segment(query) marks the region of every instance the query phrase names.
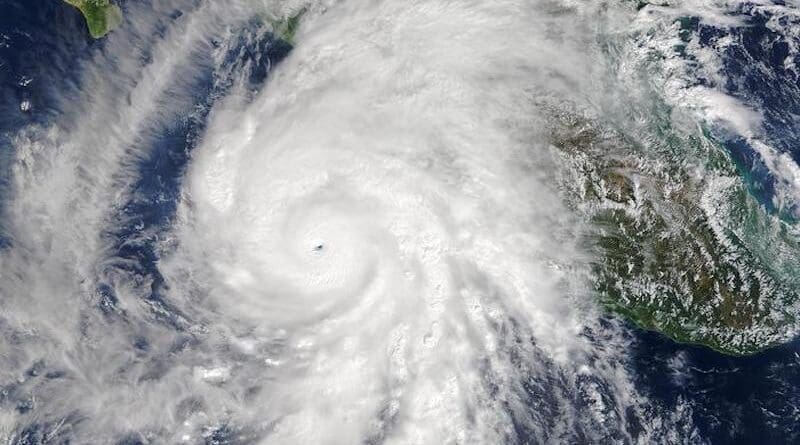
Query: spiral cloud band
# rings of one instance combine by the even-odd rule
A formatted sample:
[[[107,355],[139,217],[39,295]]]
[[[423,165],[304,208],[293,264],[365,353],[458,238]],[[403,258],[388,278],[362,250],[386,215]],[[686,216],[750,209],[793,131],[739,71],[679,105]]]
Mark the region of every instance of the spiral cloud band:
[[[190,268],[216,311],[251,328],[258,344],[281,343],[271,360],[260,415],[275,425],[266,442],[354,443],[365,438],[385,439],[387,443],[498,443],[514,436],[513,417],[525,415],[519,387],[525,371],[512,355],[516,340],[533,337],[547,359],[568,364],[579,353],[581,324],[574,310],[582,279],[574,233],[564,229],[575,225],[560,205],[549,171],[548,147],[544,144],[533,94],[569,61],[544,51],[540,11],[524,2],[342,3],[309,20],[293,54],[278,67],[265,91],[244,109],[222,107],[214,114],[207,140],[197,149],[188,177],[179,237],[186,250],[174,266]]]
[[[54,124],[32,127],[16,136],[13,197],[6,211],[15,247],[3,253],[3,311],[4,345],[11,379],[41,358],[62,380],[23,379],[14,390],[59,394],[36,421],[41,430],[70,436],[74,443],[457,444],[490,443],[648,443],[672,430],[677,438],[693,437],[689,408],[662,410],[637,391],[623,351],[628,345],[627,330],[600,314],[590,293],[592,249],[584,242],[585,224],[560,195],[565,176],[549,135],[555,103],[578,111],[613,102],[594,26],[609,34],[631,13],[570,1],[438,1],[210,2],[154,1],[154,11],[131,4],[125,14],[131,25],[112,34],[81,80],[94,88],[64,99],[86,110]],[[189,154],[175,181],[174,211],[155,224],[136,213],[148,184],[138,180],[143,164],[153,178],[168,158],[152,160],[149,148],[191,109],[192,87],[204,81],[203,70],[212,71],[211,97]],[[237,44],[259,46],[270,17],[290,16],[304,10],[292,51],[273,66],[263,87],[252,88]],[[0,430],[19,435],[14,415],[0,414]],[[131,49],[151,45],[145,54]]]

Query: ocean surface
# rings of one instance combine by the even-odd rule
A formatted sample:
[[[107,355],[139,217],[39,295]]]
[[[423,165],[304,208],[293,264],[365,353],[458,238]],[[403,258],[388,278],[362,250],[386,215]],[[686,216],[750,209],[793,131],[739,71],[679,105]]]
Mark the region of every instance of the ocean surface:
[[[466,118],[436,100],[405,93],[416,81],[415,64],[510,64],[494,74],[493,83],[512,82],[529,74],[511,58],[475,53],[475,61],[451,62],[449,53],[429,55],[425,46],[461,38],[458,32],[407,43],[409,62],[398,62],[397,69],[346,71],[351,64],[370,64],[369,52],[403,53],[404,41],[370,39],[367,19],[345,29],[368,44],[336,46],[339,29],[320,14],[295,44],[279,39],[245,1],[220,10],[202,1],[128,1],[122,4],[127,23],[104,39],[90,40],[79,11],[57,0],[0,0],[0,281],[0,439],[10,444],[306,443],[632,443],[792,444],[800,441],[800,339],[745,356],[729,356],[703,346],[681,344],[601,310],[567,317],[554,300],[536,300],[531,323],[543,326],[527,333],[524,302],[506,302],[479,323],[384,301],[414,301],[394,277],[387,284],[358,274],[408,274],[444,268],[435,257],[442,248],[459,257],[467,248],[446,248],[428,240],[458,229],[462,215],[482,214],[443,187],[479,190],[499,177],[440,186],[433,174],[404,178],[391,163],[422,141],[408,135],[408,128],[421,128],[446,160],[418,158],[445,173],[464,164],[460,152],[447,150],[451,141],[401,112],[398,127],[383,126],[393,103],[425,102],[459,126]],[[681,88],[713,88],[761,115],[759,130],[740,130],[750,122],[707,123],[707,129],[734,161],[749,190],[767,212],[792,225],[800,216],[800,203],[794,200],[800,152],[800,13],[790,2],[727,3],[713,20],[704,1],[674,7],[688,50],[675,52],[693,71]],[[291,301],[263,304],[272,294],[252,296],[260,282],[241,271],[267,249],[257,244],[274,236],[311,244],[316,253],[333,257],[286,270],[285,276],[300,277],[310,268],[323,278],[303,281],[312,289]],[[268,231],[258,209],[284,207],[269,194],[284,187],[314,209],[307,217],[290,202],[281,236]],[[346,153],[342,168],[316,180],[315,173],[339,162],[314,143],[366,147],[380,144],[382,134],[398,138],[398,145],[364,158]],[[453,353],[450,361],[408,347],[425,316]],[[275,149],[272,166],[253,148],[224,152],[262,137],[258,125],[271,125],[262,145],[290,139],[311,148],[295,160],[289,149]],[[371,222],[385,198],[397,206],[385,211],[388,231],[407,241],[421,232],[419,245],[390,242]],[[405,212],[400,203],[430,200],[465,207],[445,218],[438,206]],[[338,94],[311,80],[327,67],[339,77],[331,84],[364,86]],[[369,106],[376,119],[355,122],[346,92]],[[287,258],[264,257],[254,270],[281,270],[305,252]],[[547,326],[573,326],[570,319],[592,318],[575,329],[579,353],[572,353],[570,336]],[[384,168],[386,175],[368,174],[352,193],[350,168]],[[386,258],[420,248],[420,266],[405,267]],[[494,296],[506,288],[485,277],[466,287]],[[379,18],[384,29],[399,29],[415,19],[399,14]],[[391,175],[402,177],[382,194],[363,199],[349,196],[380,188]],[[554,16],[571,14],[571,3],[542,2]],[[485,353],[466,353],[484,338],[498,339]],[[439,391],[446,395],[416,404],[403,398]],[[576,29],[556,29],[563,35],[586,32],[593,24],[576,21]],[[484,267],[478,260],[450,265],[461,272]],[[363,14],[340,2],[329,15]],[[388,93],[368,85],[371,74],[391,87]],[[316,313],[316,294],[337,287]],[[369,239],[354,255],[339,248],[361,242],[361,234]],[[454,96],[467,97],[462,85],[443,83]],[[314,346],[280,355],[304,339]],[[605,2],[633,16],[636,6]],[[487,100],[486,120],[502,121]],[[328,192],[304,196],[322,180]],[[291,360],[308,361],[284,371],[274,370]],[[404,188],[418,186],[420,198],[407,198]],[[423,36],[428,30],[422,22],[407,35]],[[489,46],[524,52],[502,40]],[[331,45],[318,56],[310,54],[321,41]],[[347,337],[362,326],[371,338]],[[448,365],[465,379],[443,377]],[[546,228],[561,216],[529,224]],[[385,353],[407,347],[406,359]],[[356,305],[348,295],[354,289],[363,294]],[[541,264],[568,262],[569,253]],[[497,202],[517,202],[512,190]],[[559,209],[547,198],[535,207]],[[487,145],[506,140],[486,133]],[[464,78],[490,76],[478,68]],[[270,87],[284,95],[270,103]],[[387,332],[397,343],[374,340]],[[534,134],[524,128],[507,140]],[[473,23],[465,14],[452,27]],[[290,169],[282,183],[268,181]],[[201,258],[212,266],[196,267],[193,258]],[[343,264],[353,277],[333,271]],[[464,362],[481,369],[472,377]],[[227,206],[246,203],[229,215]],[[453,424],[434,431],[428,424]],[[507,127],[523,128],[510,117]],[[447,383],[466,388],[464,396]],[[457,310],[447,301],[442,312]]]

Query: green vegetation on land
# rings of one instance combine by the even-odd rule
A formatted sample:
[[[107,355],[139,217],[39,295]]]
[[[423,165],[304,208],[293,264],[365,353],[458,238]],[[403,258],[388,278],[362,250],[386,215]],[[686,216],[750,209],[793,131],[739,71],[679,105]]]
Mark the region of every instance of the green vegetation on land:
[[[119,7],[109,0],[63,0],[80,10],[86,21],[90,35],[94,38],[99,38],[104,36],[118,26],[122,21],[122,13]]]
[[[658,331],[680,342],[700,344],[728,354],[749,354],[787,340],[797,331],[800,295],[800,246],[790,227],[768,213],[747,190],[746,186],[727,154],[704,135],[684,137],[666,128],[658,129],[659,138],[649,138],[647,147],[614,131],[604,130],[597,123],[580,116],[557,112],[550,141],[570,169],[562,184],[574,206],[591,221],[594,228],[587,241],[600,259],[593,265],[596,278],[595,288],[605,306],[631,320],[642,328]]]
[[[272,27],[272,33],[278,38],[291,45],[293,45],[295,35],[300,23],[300,20],[307,10],[301,9],[300,11],[285,18],[269,20]]]

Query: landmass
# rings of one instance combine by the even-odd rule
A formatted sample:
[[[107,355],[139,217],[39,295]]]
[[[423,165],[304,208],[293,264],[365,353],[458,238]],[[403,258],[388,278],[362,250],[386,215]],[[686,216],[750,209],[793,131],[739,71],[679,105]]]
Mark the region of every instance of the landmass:
[[[300,20],[307,10],[302,8],[301,10],[288,16],[288,17],[277,19],[268,19],[269,22],[272,28],[272,34],[289,45],[294,45],[294,40],[295,34],[300,24]]]
[[[575,208],[597,229],[588,235],[587,243],[600,255],[593,267],[596,278],[595,289],[604,305],[644,329],[655,330],[679,342],[699,344],[727,354],[739,355],[753,353],[790,339],[800,326],[800,245],[788,226],[767,214],[747,190],[740,173],[728,155],[706,137],[682,138],[662,127],[663,140],[651,147],[604,128],[600,123],[585,116],[553,110],[551,144],[571,168],[562,185]],[[109,0],[63,0],[82,11],[93,39],[103,37],[122,22],[121,9]],[[292,46],[305,9],[280,18],[267,18],[274,36]],[[696,170],[705,170],[708,174],[698,178]]]
[[[599,260],[594,264],[595,288],[605,306],[643,328],[660,332],[676,341],[702,345],[730,355],[750,354],[792,339],[800,324],[800,245],[790,226],[768,213],[748,191],[740,172],[727,153],[712,140],[702,135],[683,137],[663,126],[660,140],[638,142],[581,115],[555,112],[551,143],[571,172],[562,184],[573,206],[590,221],[593,231],[587,235],[586,244],[597,253]]]
[[[120,8],[109,0],[64,0],[64,1],[80,10],[86,21],[90,35],[96,39],[104,36],[122,23],[122,12]]]

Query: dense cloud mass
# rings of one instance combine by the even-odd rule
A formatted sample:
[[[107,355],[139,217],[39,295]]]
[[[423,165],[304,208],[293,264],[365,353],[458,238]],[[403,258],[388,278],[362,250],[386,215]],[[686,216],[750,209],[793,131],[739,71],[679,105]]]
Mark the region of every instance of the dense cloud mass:
[[[740,136],[758,148],[778,181],[775,212],[796,213],[797,164],[763,138],[763,119],[746,104],[710,86],[685,83],[688,68],[671,59],[663,76],[648,78],[658,97],[631,74],[659,44],[660,25],[689,10],[713,24],[720,11],[692,3],[643,13],[626,3],[509,0],[481,1],[161,1],[125,4],[125,23],[84,59],[79,80],[59,93],[57,118],[25,126],[12,134],[13,155],[2,223],[8,241],[0,257],[0,348],[3,400],[16,402],[0,415],[0,435],[13,443],[320,443],[341,444],[606,443],[704,443],[694,421],[691,404],[679,397],[665,405],[643,391],[630,357],[631,328],[601,310],[596,294],[598,250],[591,214],[602,204],[586,204],[574,168],[593,154],[569,152],[558,136],[564,127],[609,128],[602,139],[624,132],[617,145],[646,140],[640,114],[666,101],[678,132],[693,133],[700,121]],[[697,204],[714,208],[713,186],[736,179],[691,164],[695,177],[710,178]],[[300,27],[292,37],[276,35],[277,23],[299,15]],[[643,160],[635,176],[637,199],[650,188]],[[631,34],[647,36],[634,45],[624,43]],[[792,325],[769,339],[794,335]],[[669,366],[685,367],[678,355]]]

